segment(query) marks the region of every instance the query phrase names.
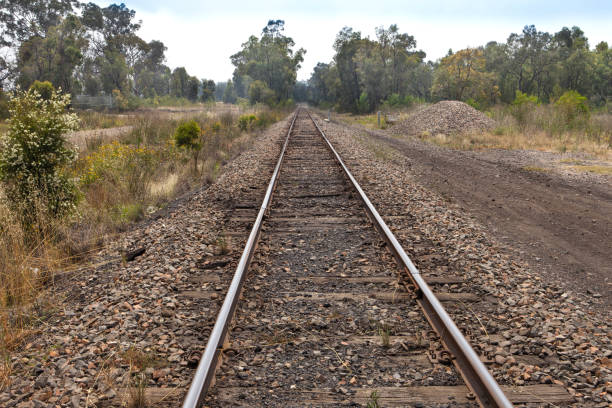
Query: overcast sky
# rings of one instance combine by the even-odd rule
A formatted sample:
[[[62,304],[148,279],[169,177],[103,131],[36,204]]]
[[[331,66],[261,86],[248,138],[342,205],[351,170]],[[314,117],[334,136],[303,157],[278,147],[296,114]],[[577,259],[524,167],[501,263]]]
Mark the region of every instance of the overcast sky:
[[[564,26],[579,26],[587,35],[591,48],[601,41],[612,42],[612,0],[542,0],[497,0],[493,1],[473,0],[430,0],[410,1],[388,0],[363,0],[341,1],[335,0],[279,1],[218,0],[210,1],[186,0],[124,0],[127,7],[136,10],[136,18],[143,21],[139,36],[148,41],[154,39],[163,41],[167,47],[167,63],[170,67],[185,66],[190,75],[222,81],[231,77],[233,70],[229,56],[240,50],[240,46],[251,35],[259,35],[269,19],[285,19],[285,34],[293,38],[297,48],[302,47],[308,50],[297,78],[306,81],[317,62],[329,62],[334,54],[332,46],[335,37],[342,27],[348,26],[373,38],[375,26],[397,24],[402,32],[406,32],[415,37],[418,49],[425,51],[428,59],[435,60],[445,55],[449,48],[457,50],[467,47],[483,45],[492,40],[504,42],[511,32],[520,32],[524,25],[535,24],[539,31],[557,32]],[[112,2],[96,0],[97,5],[106,6]]]

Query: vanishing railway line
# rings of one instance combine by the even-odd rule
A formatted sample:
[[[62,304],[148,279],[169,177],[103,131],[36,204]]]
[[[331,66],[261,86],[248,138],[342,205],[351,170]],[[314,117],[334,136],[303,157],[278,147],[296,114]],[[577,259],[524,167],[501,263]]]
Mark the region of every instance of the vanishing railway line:
[[[382,220],[309,113],[299,109],[294,117],[271,181],[228,292],[184,403],[183,407],[208,406],[446,406],[513,406],[446,313],[440,303]],[[457,301],[461,294],[438,293],[440,301]],[[247,210],[244,219],[235,222],[250,223],[256,214]],[[443,278],[429,281],[431,285],[449,283]]]

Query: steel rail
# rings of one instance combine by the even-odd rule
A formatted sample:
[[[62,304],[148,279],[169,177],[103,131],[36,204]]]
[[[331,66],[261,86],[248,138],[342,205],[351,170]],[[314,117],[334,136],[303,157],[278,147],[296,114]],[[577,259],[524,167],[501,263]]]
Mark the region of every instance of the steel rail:
[[[375,226],[380,232],[400,265],[406,269],[419,294],[419,303],[428,321],[438,334],[446,347],[454,357],[453,362],[463,377],[468,387],[476,397],[481,407],[500,407],[509,408],[513,406],[456,325],[425,281],[396,238],[372,204],[335,149],[321,128],[307,110],[308,115],[313,122],[340,166],[358,193],[365,206],[366,211]]]
[[[294,115],[278,160],[256,219],[251,231],[229,288],[206,346],[204,353],[199,362],[196,372],[182,406],[184,408],[196,408],[203,398],[214,381],[215,372],[219,362],[219,356],[226,341],[229,326],[233,316],[247,272],[249,265],[255,250],[261,229],[262,222],[267,212],[278,177],[290,136],[297,118],[298,110]]]

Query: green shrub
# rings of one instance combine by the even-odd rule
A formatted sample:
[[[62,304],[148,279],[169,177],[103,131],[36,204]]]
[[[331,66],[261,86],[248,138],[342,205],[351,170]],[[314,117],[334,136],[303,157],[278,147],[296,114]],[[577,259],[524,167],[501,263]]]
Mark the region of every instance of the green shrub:
[[[250,84],[248,91],[249,100],[250,104],[263,103],[269,106],[273,106],[276,102],[276,95],[274,91],[267,86],[264,82],[260,80],[256,80]]]
[[[80,176],[81,183],[86,187],[98,182],[106,183],[122,197],[115,197],[125,201],[134,199],[144,200],[149,189],[151,181],[154,164],[155,151],[148,148],[122,144],[117,141],[103,145],[96,151],[83,158],[83,170]]]
[[[0,138],[0,178],[10,205],[21,213],[26,224],[34,224],[37,220],[37,211],[42,205],[51,217],[58,217],[64,215],[75,209],[79,195],[76,186],[63,170],[76,160],[76,149],[67,142],[66,133],[79,129],[77,115],[66,111],[70,101],[70,95],[62,95],[53,91],[48,100],[44,100],[35,88],[26,91],[18,91],[15,97],[10,100],[9,105],[11,116],[9,120],[9,130]]]
[[[370,110],[370,103],[368,98],[368,94],[364,91],[365,92],[362,92],[357,103],[357,109],[359,113],[368,113]]]
[[[515,118],[520,126],[522,127],[526,126],[530,115],[534,110],[536,106],[540,105],[540,102],[537,96],[533,95],[529,95],[518,90],[517,89],[515,99],[512,103],[510,110],[511,113]]]
[[[128,223],[140,221],[144,218],[144,206],[139,203],[132,203],[130,204],[121,205],[117,207],[117,214],[118,218],[121,223]]]
[[[583,96],[575,90],[569,90],[564,93],[561,96],[555,103],[555,108],[565,125],[569,127],[581,127],[585,125],[590,116],[590,112],[586,97]]]
[[[190,120],[179,125],[176,130],[174,136],[175,143],[177,147],[184,147],[192,152],[194,160],[194,169],[197,173],[197,161],[199,153],[202,147],[202,144],[200,140],[201,130],[199,124],[194,120]]]
[[[388,106],[393,107],[398,107],[402,105],[403,103],[402,99],[398,93],[393,93],[387,98],[386,103]]]
[[[274,110],[264,110],[259,112],[255,125],[259,128],[263,129],[276,122],[280,119],[279,114]]]
[[[482,106],[478,101],[473,98],[468,98],[465,102],[473,108],[478,110],[482,110]]]
[[[37,80],[33,82],[29,89],[38,93],[42,99],[46,100],[50,100],[55,90],[51,82],[47,81],[42,82]]]
[[[238,122],[238,126],[240,130],[245,131],[250,130],[257,119],[257,117],[253,114],[245,114],[240,116]]]

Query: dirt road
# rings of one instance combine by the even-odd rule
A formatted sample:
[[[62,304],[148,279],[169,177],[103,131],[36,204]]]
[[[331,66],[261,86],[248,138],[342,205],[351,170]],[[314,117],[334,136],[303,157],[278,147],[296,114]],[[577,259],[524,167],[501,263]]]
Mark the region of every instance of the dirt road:
[[[610,176],[569,178],[555,172],[543,172],[524,170],[530,159],[528,153],[521,154],[504,151],[469,152],[446,149],[415,140],[392,137],[380,132],[367,131],[372,137],[394,147],[411,160],[415,176],[424,185],[442,195],[450,201],[455,202],[484,225],[501,241],[518,250],[519,255],[536,270],[540,270],[542,278],[584,295],[598,298],[603,308],[609,308],[612,302],[612,185]]]

